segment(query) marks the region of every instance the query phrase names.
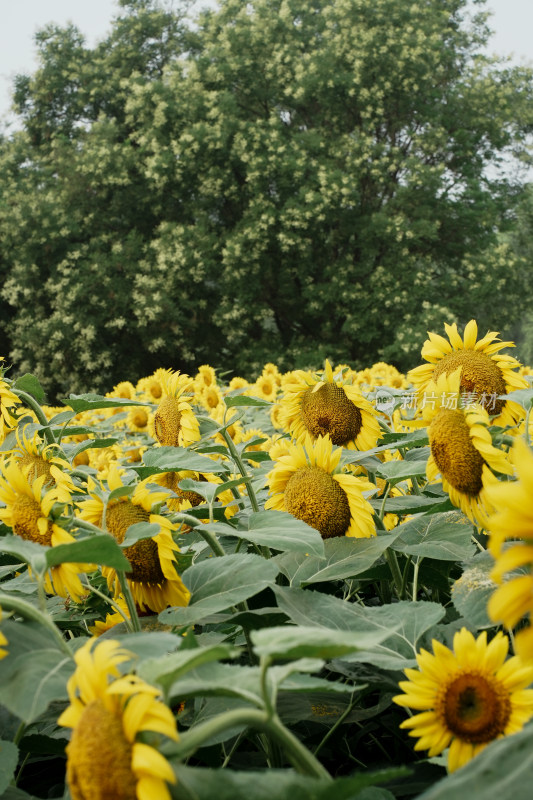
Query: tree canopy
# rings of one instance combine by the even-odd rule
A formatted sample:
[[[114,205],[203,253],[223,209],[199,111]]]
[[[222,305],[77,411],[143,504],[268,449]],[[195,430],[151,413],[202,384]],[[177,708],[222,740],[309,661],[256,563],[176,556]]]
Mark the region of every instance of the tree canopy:
[[[491,35],[482,1],[469,17],[467,0],[426,0],[420,3],[374,0],[221,0],[219,7],[190,19],[185,2],[174,10],[151,0],[122,0],[109,36],[91,49],[75,27],[46,27],[36,37],[40,65],[35,74],[16,78],[13,99],[23,127],[0,142],[1,194],[0,204],[2,333],[8,344],[6,355],[17,369],[35,371],[51,392],[94,389],[165,366],[189,370],[204,362],[238,373],[254,371],[268,360],[287,368],[319,364],[325,357],[360,365],[383,359],[405,369],[416,361],[426,330],[475,317],[481,326],[506,328],[530,292],[523,258],[500,235],[514,225],[512,211],[524,188],[507,167],[511,159],[525,159],[533,124],[532,71],[486,56],[484,47]]]

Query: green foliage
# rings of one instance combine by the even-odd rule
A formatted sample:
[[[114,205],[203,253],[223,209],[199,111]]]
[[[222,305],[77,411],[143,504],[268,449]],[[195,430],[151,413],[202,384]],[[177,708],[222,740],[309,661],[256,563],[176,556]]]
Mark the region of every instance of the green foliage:
[[[4,177],[0,202],[2,332],[17,371],[35,371],[50,395],[100,389],[126,377],[136,379],[162,365],[186,369],[203,362],[248,374],[270,359],[284,368],[320,363],[325,356],[359,365],[383,358],[404,369],[412,363],[428,330],[475,314],[481,326],[505,327],[525,300],[524,254],[495,238],[513,222],[508,212],[521,188],[498,169],[505,155],[523,155],[531,119],[531,73],[482,56],[489,33],[483,12],[469,18],[466,0],[414,4],[385,0],[311,0],[221,0],[219,10],[206,12],[192,25],[184,2],[176,10],[150,0],[123,1],[108,37],[91,49],[75,27],[45,27],[36,37],[40,69],[16,79],[13,98],[24,129],[0,141],[0,168]],[[495,295],[507,300],[495,306]]]

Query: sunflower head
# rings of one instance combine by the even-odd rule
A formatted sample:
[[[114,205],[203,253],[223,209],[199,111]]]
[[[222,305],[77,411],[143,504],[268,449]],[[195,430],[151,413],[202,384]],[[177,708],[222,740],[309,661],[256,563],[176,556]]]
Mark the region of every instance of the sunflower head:
[[[482,405],[490,415],[496,417],[497,424],[513,426],[522,414],[521,408],[515,403],[503,400],[498,397],[528,386],[527,381],[517,372],[521,364],[511,356],[502,354],[500,350],[513,346],[514,342],[503,342],[498,339],[497,332],[489,331],[483,339],[477,340],[477,323],[472,319],[465,327],[463,338],[459,334],[455,323],[451,325],[444,324],[448,340],[434,333],[428,332],[428,338],[422,347],[422,356],[428,363],[411,370],[407,376],[418,389],[423,390],[431,379],[436,380],[443,374],[450,375],[458,369],[461,369],[460,391],[473,402]]]
[[[58,491],[58,496],[64,503],[69,502],[71,494],[76,488],[69,474],[71,467],[68,461],[57,455],[57,445],[45,445],[37,432],[31,436],[27,435],[28,425],[16,431],[17,445],[11,450],[6,452],[6,457],[15,460],[21,469],[27,476],[30,483],[44,475],[44,487],[49,488],[57,487]]]
[[[159,698],[159,691],[132,674],[120,675],[119,666],[132,658],[132,654],[120,648],[118,642],[112,640],[98,641],[90,639],[75,653],[76,669],[67,685],[70,704],[57,721],[59,725],[72,728],[72,736],[67,748],[67,780],[72,800],[85,800],[89,798],[112,798],[116,800],[136,800],[147,797],[171,800],[167,784],[176,782],[173,770],[157,748],[146,743],[146,736],[157,734],[177,740],[177,733],[175,720],[170,710]]]
[[[308,435],[314,438],[321,436],[329,436],[333,444],[355,449],[371,449],[376,443],[380,435],[380,429],[376,411],[362,395],[357,388],[334,375],[330,365],[327,360],[323,373],[315,375],[309,372],[296,371],[294,383],[285,384],[284,395],[280,401],[281,410],[279,417],[284,429],[288,432],[299,442],[303,442]]]
[[[392,698],[396,703],[419,712],[402,723],[401,727],[409,730],[409,735],[418,739],[414,750],[429,750],[429,757],[438,755],[449,747],[448,768],[451,773],[464,765],[495,739],[519,731],[533,714],[533,691],[527,688],[533,679],[533,666],[527,666],[516,656],[506,661],[509,641],[500,631],[488,644],[485,630],[476,638],[464,627],[454,635],[453,651],[433,639],[433,654],[423,650],[417,655],[418,669],[405,669],[408,680],[399,684],[404,694]]]
[[[8,433],[16,428],[17,423],[16,416],[16,408],[21,402],[19,398],[10,390],[9,385],[3,376],[3,371],[0,369],[0,443],[4,440]]]
[[[319,437],[314,441],[308,436],[305,444],[277,444],[276,449],[279,454],[274,468],[267,476],[271,496],[265,505],[266,509],[284,510],[318,530],[324,538],[342,536],[367,537],[375,535],[372,508],[362,493],[375,487],[369,482],[341,471],[339,465],[342,449],[334,448],[329,437]]]
[[[194,392],[192,379],[185,375],[167,370],[161,373],[160,377],[162,389],[162,395],[154,417],[153,425],[155,437],[162,446],[186,446],[200,439],[198,422],[192,410],[190,402]]]
[[[6,645],[7,647],[8,642],[6,638],[2,633],[0,630],[0,660],[6,656],[7,655],[7,651],[3,649]],[[1,623],[2,615],[2,610],[0,606],[0,621]]]

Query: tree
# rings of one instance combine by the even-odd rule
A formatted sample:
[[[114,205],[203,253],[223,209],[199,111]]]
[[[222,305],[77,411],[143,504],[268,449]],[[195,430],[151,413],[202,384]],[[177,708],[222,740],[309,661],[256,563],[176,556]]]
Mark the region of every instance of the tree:
[[[259,369],[265,361],[277,360],[282,367],[317,365],[325,356],[362,366],[383,357],[404,369],[416,361],[427,328],[442,328],[442,321],[477,318],[481,326],[505,327],[525,295],[520,259],[497,236],[514,224],[509,211],[520,196],[522,185],[501,168],[510,154],[523,155],[532,126],[532,73],[482,55],[489,33],[484,12],[467,17],[467,0],[429,0],[420,4],[381,0],[226,0],[192,24],[146,0],[127,3],[109,38],[91,52],[83,47],[72,30],[56,31],[41,44],[42,67],[34,77],[19,81],[16,94],[25,125],[25,158],[16,182],[32,177],[41,210],[47,196],[55,219],[46,224],[54,243],[49,257],[40,266],[41,284],[35,292],[38,316],[33,323],[12,287],[22,285],[32,259],[17,256],[42,240],[44,220],[13,234],[5,293],[27,331],[12,358],[26,365],[38,339],[40,364],[55,358],[54,373],[64,388],[74,375],[80,385],[121,378],[125,354],[136,354],[129,365],[131,377],[157,363],[190,369],[203,361],[241,373]],[[83,365],[73,360],[61,371],[51,331],[70,332],[64,318],[79,312],[79,284],[92,270],[103,286],[95,294],[96,312],[77,335],[86,337]],[[16,215],[28,219],[24,196],[14,187]],[[1,224],[10,228],[14,212],[7,212]],[[61,64],[60,54],[73,61],[68,71]],[[496,293],[509,303],[493,303]]]

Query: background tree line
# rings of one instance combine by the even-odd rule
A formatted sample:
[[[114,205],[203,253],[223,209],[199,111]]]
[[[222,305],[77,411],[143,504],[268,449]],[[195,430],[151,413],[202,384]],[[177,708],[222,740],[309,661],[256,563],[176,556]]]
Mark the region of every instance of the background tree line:
[[[363,367],[383,358],[404,370],[416,363],[427,329],[441,330],[443,321],[477,319],[481,329],[509,329],[526,307],[531,294],[528,267],[531,196],[510,163],[527,163],[528,143],[533,126],[532,71],[487,57],[483,48],[491,36],[483,0],[476,0],[473,15],[466,0],[251,0],[220,0],[218,8],[189,18],[186,1],[172,8],[155,0],[120,0],[110,35],[91,49],[75,27],[46,27],[36,37],[40,67],[34,74],[17,76],[12,97],[23,127],[0,140],[0,333],[3,353],[17,372],[36,371],[53,398],[69,391],[106,390],[121,379],[135,380],[162,365],[192,371],[201,363],[251,377],[269,360],[285,369],[319,365],[325,357]]]

